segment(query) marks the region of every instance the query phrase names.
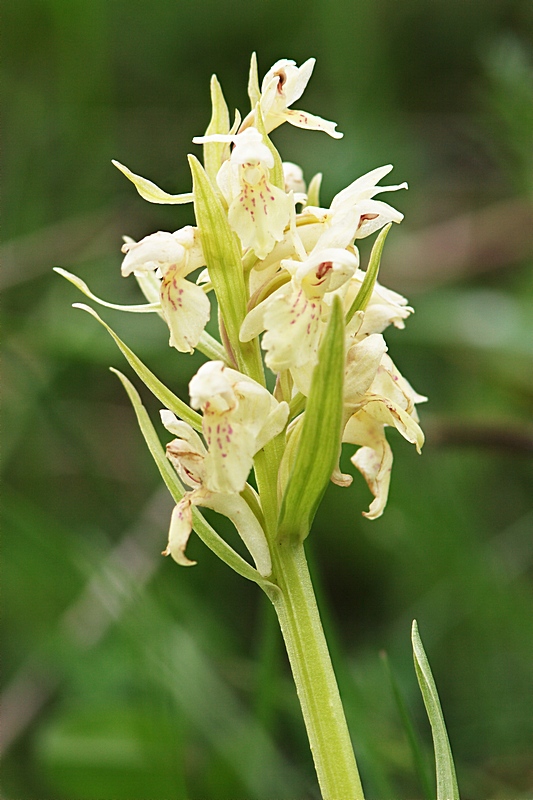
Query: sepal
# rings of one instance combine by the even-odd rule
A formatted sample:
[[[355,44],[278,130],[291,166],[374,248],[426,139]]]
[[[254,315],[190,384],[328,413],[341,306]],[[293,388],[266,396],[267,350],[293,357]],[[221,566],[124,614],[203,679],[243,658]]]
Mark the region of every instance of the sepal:
[[[211,78],[210,88],[212,107],[212,116],[204,135],[209,136],[213,134],[228,134],[230,130],[230,122],[228,108],[219,82],[215,74]],[[215,183],[218,172],[223,162],[229,158],[230,154],[229,143],[210,141],[204,143],[203,148],[205,170],[210,179]]]
[[[140,196],[149,202],[157,204],[185,204],[193,201],[193,193],[188,193],[173,195],[167,193],[152,182],[133,172],[116,160],[112,160],[113,165],[123,173],[135,186]]]

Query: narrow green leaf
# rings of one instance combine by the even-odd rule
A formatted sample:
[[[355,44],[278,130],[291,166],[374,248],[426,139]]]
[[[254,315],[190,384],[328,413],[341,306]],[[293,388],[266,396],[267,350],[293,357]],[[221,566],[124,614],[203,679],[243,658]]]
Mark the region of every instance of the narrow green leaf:
[[[206,136],[216,134],[229,134],[230,122],[228,108],[219,82],[215,74],[211,78],[210,86],[212,109],[212,116],[205,133]],[[223,161],[230,157],[229,143],[219,142],[207,142],[203,144],[204,163],[205,169],[210,179],[214,182]]]
[[[111,372],[116,374],[122,383],[129,397],[133,407],[143,436],[161,475],[173,499],[178,503],[185,493],[185,489],[181,483],[175,471],[169,462],[148,414],[142,403],[138,393],[127,377],[112,367]],[[229,546],[209,524],[198,510],[193,508],[193,528],[202,541],[225,563],[243,577],[270,588],[272,584],[260,576],[260,574]]]
[[[314,370],[299,444],[293,468],[283,497],[279,522],[279,538],[294,537],[301,541],[306,538],[318,506],[327,486],[339,455],[343,406],[344,352],[344,320],[340,299],[335,296],[328,327],[319,351],[319,360]]]
[[[160,302],[155,301],[159,298],[159,281],[155,278],[155,285],[152,280],[153,273],[135,275],[141,289],[147,298],[152,301],[148,304],[136,305],[123,305],[110,303],[101,299],[92,293],[86,283],[78,277],[59,267],[54,267],[54,271],[69,281],[88,297],[101,305],[115,310],[138,313],[156,313],[164,320]],[[207,332],[203,331],[197,344],[196,348],[211,360],[221,360],[227,363],[227,354],[222,345]]]
[[[420,783],[422,792],[426,800],[434,800],[434,789],[432,789],[426,763],[423,754],[423,750],[417,734],[412,723],[406,703],[401,689],[390,665],[388,657],[386,653],[382,651],[381,656],[391,687],[398,711],[411,751],[414,767]]]
[[[284,190],[284,177],[281,156],[275,147],[267,134],[262,115],[260,105],[257,103],[255,115],[255,121],[257,129],[262,135],[265,143],[274,157],[274,166],[270,171],[270,179],[273,185]]]
[[[350,322],[356,312],[365,310],[371,297],[376,281],[379,270],[381,258],[386,237],[392,226],[392,223],[384,227],[376,239],[372,249],[368,265],[363,282],[349,310],[346,315],[346,323]]]
[[[116,160],[112,160],[113,165],[117,167],[135,186],[141,197],[149,202],[157,204],[185,204],[193,201],[193,193],[188,193],[173,195],[169,194],[161,189],[154,183],[133,172]]]
[[[178,417],[187,422],[198,431],[202,431],[202,417],[168,389],[144,364],[118,336],[99,316],[92,308],[84,304],[76,303],[72,307],[82,309],[93,316],[109,333],[131,366],[146,386],[163,404],[167,408],[175,413]]]
[[[159,302],[147,304],[135,305],[123,305],[110,303],[100,298],[93,294],[86,283],[82,279],[67,271],[58,267],[53,267],[54,271],[63,277],[75,286],[85,295],[96,302],[100,305],[116,310],[137,313],[156,313],[160,311],[161,305]]]
[[[437,800],[460,800],[453,758],[438,693],[428,660],[421,641],[416,620],[414,620],[412,627],[412,641],[415,669],[418,681],[432,730],[436,767],[437,793]]]
[[[250,99],[251,109],[253,111],[260,100],[261,94],[258,77],[258,72],[257,57],[255,52],[253,52],[251,58],[248,85],[248,95]]]
[[[246,312],[247,298],[241,256],[241,247],[237,236],[230,227],[226,213],[204,169],[194,156],[188,155],[193,179],[195,213],[203,250],[210,278],[214,288],[225,329],[239,369],[260,382],[264,382],[263,371],[257,342],[243,343],[239,342],[239,331]]]

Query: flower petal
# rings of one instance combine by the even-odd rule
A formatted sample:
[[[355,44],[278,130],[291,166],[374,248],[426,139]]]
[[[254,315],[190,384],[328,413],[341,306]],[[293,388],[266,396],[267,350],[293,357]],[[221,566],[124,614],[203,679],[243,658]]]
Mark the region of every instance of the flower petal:
[[[161,305],[164,316],[170,330],[170,345],[174,347],[179,351],[192,353],[197,344],[210,316],[210,302],[202,288],[182,277],[182,273],[179,266],[174,265],[166,271],[161,284]]]
[[[169,194],[162,190],[154,183],[134,173],[115,159],[111,161],[135,186],[138,192],[142,198],[152,203],[159,204],[183,204],[192,202],[194,198],[192,193],[188,193],[173,195]]]
[[[374,519],[382,515],[387,502],[393,458],[391,449],[386,439],[383,425],[373,418],[362,409],[350,418],[343,434],[343,442],[360,445],[360,449],[351,457],[351,461],[364,477],[374,498],[367,512],[363,512],[363,515],[370,519]]]
[[[337,123],[326,120],[318,116],[299,110],[291,109],[287,109],[284,115],[286,121],[292,125],[300,128],[304,128],[314,130],[324,131],[333,138],[339,139],[343,137],[343,133],[336,130]]]
[[[196,564],[197,562],[189,560],[185,554],[185,549],[192,530],[192,518],[190,494],[186,494],[173,510],[171,518],[168,543],[163,555],[171,555],[174,560],[179,564],[183,566],[191,566]]]
[[[242,180],[240,194],[234,199],[229,209],[228,218],[230,224],[240,238],[243,248],[252,248],[259,259],[264,259],[271,252],[276,242],[282,241],[285,229],[289,222],[293,202],[290,195],[268,182],[265,172],[255,184]]]

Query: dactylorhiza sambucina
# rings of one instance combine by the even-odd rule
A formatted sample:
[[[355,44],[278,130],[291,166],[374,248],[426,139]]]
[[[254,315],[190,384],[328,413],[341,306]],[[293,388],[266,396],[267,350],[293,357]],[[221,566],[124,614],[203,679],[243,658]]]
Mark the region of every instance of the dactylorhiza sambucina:
[[[144,437],[176,502],[165,552],[185,567],[195,563],[185,553],[193,529],[230,567],[262,586],[277,610],[293,671],[324,797],[363,797],[358,775],[302,549],[319,502],[329,481],[348,487],[353,477],[342,473],[338,464],[343,442],[353,449],[350,461],[366,480],[373,498],[364,515],[374,520],[386,507],[393,459],[385,429],[392,426],[419,451],[424,441],[415,406],[426,399],[415,392],[389,356],[383,334],[390,325],[402,329],[412,310],[405,298],[376,281],[384,242],[393,223],[400,223],[404,215],[375,195],[407,188],[407,184],[379,185],[393,167],[382,166],[351,182],[325,208],[319,200],[321,175],[315,175],[307,186],[300,166],[282,161],[268,134],[284,123],[341,138],[335,123],[291,107],[301,96],[312,74],[314,58],[297,67],[294,61],[278,60],[259,83],[254,55],[247,85],[252,110],[231,121],[220,85],[214,75],[211,83],[212,117],[205,133],[192,141],[203,146],[203,165],[191,155],[192,192],[172,196],[115,161],[146,201],[164,204],[193,203],[196,223],[172,232],[158,231],[138,241],[125,237],[122,275],[135,277],[148,302],[137,306],[121,306],[98,299],[80,278],[58,270],[91,299],[108,307],[135,313],[158,313],[169,328],[169,345],[184,354],[198,350],[208,358],[190,382],[190,405],[162,384],[89,306],[81,305],[106,326],[138,375],[162,402],[161,421],[173,438],[163,448],[131,382],[119,374],[135,408]],[[237,554],[204,519],[198,507],[208,507],[231,519],[249,552],[250,563]],[[366,270],[361,269],[357,240],[378,233]],[[205,332],[211,313],[213,293],[218,311],[218,337]]]

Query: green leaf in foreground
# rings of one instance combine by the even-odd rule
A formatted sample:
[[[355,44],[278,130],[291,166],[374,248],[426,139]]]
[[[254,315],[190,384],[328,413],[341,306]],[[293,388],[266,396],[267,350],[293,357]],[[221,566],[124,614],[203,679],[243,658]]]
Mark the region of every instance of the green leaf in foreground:
[[[406,703],[403,694],[389,662],[387,654],[382,651],[381,656],[391,687],[396,704],[411,751],[415,770],[418,777],[425,800],[434,800],[434,791],[431,786],[431,782],[424,757],[421,743],[412,723]]]
[[[187,422],[198,431],[202,431],[202,417],[173,393],[155,376],[133,352],[101,318],[93,309],[85,304],[77,303],[72,307],[82,309],[93,316],[109,333],[131,366],[146,386],[163,404],[166,408],[174,412],[178,417]]]
[[[393,224],[389,222],[382,230],[374,242],[364,280],[349,310],[346,315],[346,323],[350,322],[356,312],[365,310],[371,297],[376,282],[385,240]]]
[[[460,800],[453,758],[447,733],[439,697],[429,664],[418,630],[416,619],[412,626],[412,642],[415,668],[418,681],[432,730],[436,767],[437,791],[437,800]]]
[[[112,373],[116,374],[122,383],[129,397],[135,412],[140,429],[152,456],[163,479],[173,499],[178,503],[186,492],[175,471],[169,462],[148,414],[142,403],[139,395],[135,388],[127,378],[116,369],[111,368]],[[240,575],[265,587],[276,588],[262,576],[225,542],[209,524],[197,509],[193,509],[193,528],[201,540],[223,561]]]
[[[319,353],[319,360],[313,372],[311,387],[305,413],[302,431],[293,467],[282,502],[279,523],[279,539],[296,537],[300,542],[306,538],[318,506],[327,486],[339,455],[343,401],[344,359],[344,323],[342,307],[339,297],[335,297],[329,322]]]

